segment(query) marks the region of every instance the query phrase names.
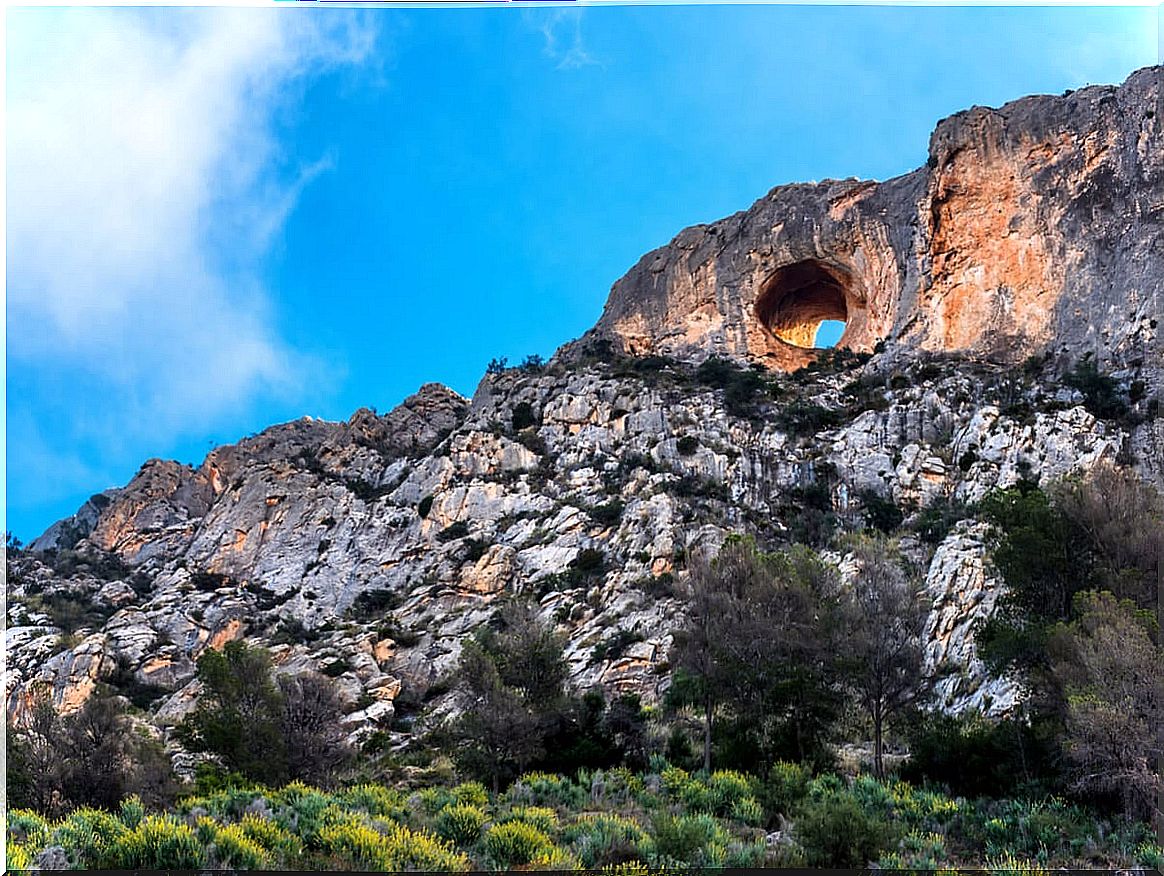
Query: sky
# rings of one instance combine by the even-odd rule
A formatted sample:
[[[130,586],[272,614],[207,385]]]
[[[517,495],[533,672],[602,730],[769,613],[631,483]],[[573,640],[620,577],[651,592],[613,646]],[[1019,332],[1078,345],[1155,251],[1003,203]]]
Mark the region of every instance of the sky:
[[[596,322],[611,284],[649,250],[667,243],[682,227],[731,215],[783,182],[852,177],[887,179],[922,165],[934,122],[963,108],[1124,79],[1133,70],[1159,61],[1157,9],[1146,7],[953,8],[727,5],[467,9],[213,8],[11,8],[7,11],[6,152],[6,528],[27,541],[103,488],[124,484],[152,456],[198,464],[211,448],[305,414],[340,421],[362,406],[385,412],[426,382],[440,381],[470,396],[492,357],[547,356]]]

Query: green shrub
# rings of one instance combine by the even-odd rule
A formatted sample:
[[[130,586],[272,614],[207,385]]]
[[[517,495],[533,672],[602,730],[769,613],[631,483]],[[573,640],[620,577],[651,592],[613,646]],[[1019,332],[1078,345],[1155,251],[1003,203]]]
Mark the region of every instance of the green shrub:
[[[7,872],[26,870],[32,870],[35,856],[31,850],[21,845],[13,843],[7,843],[5,850],[5,861]]]
[[[581,865],[577,858],[564,849],[554,846],[550,850],[540,853],[530,862],[527,869],[534,871],[552,871],[561,872],[581,869]]]
[[[548,807],[529,806],[529,807],[518,806],[513,808],[498,820],[499,824],[514,821],[519,821],[528,824],[549,835],[555,831],[558,825],[558,817],[556,811]]]
[[[240,824],[219,825],[209,818],[199,818],[198,822],[199,838],[207,848],[207,855],[214,869],[241,869],[246,870],[269,869],[272,862],[266,850],[246,833]]]
[[[761,826],[765,820],[764,810],[760,803],[753,797],[747,797],[733,801],[729,814],[732,819],[750,826]]]
[[[521,776],[512,784],[503,797],[504,802],[510,805],[550,806],[562,809],[576,809],[581,807],[586,797],[586,792],[568,778],[553,774],[532,771]]]
[[[420,500],[417,506],[417,510],[419,517],[426,518],[431,510],[433,504],[434,498],[432,495],[427,495]]]
[[[807,796],[812,777],[810,769],[802,765],[781,760],[772,766],[766,778],[758,785],[757,796],[766,814],[768,823],[774,823],[776,814],[788,816],[796,806]]]
[[[891,827],[885,822],[866,813],[849,793],[824,795],[808,801],[800,808],[794,823],[796,838],[804,850],[808,866],[823,867],[865,867],[894,845],[895,841]]]
[[[689,456],[693,454],[699,449],[699,440],[693,436],[687,435],[678,439],[677,444],[678,453],[683,456]]]
[[[661,864],[673,862],[683,865],[702,866],[723,866],[730,836],[709,814],[701,814],[672,816],[666,814],[656,815],[653,824],[654,831],[655,861]]]
[[[408,808],[400,792],[380,785],[372,784],[360,784],[347,789],[340,795],[340,799],[351,806],[362,810],[373,816],[389,818],[395,820],[402,820],[408,815]]]
[[[519,821],[512,821],[492,826],[485,834],[485,849],[490,860],[497,867],[503,869],[527,865],[540,855],[549,853],[553,848],[553,843],[546,834],[532,825]]]
[[[412,831],[403,826],[392,825],[383,833],[367,825],[347,821],[323,827],[319,832],[319,845],[323,850],[339,857],[346,863],[358,869],[396,871],[412,870],[429,871],[465,871],[468,867],[468,859],[446,843],[427,833]]]
[[[887,534],[894,532],[901,525],[905,515],[890,498],[884,497],[872,490],[861,491],[860,499],[864,507],[863,515],[866,525]]]
[[[1049,870],[1034,862],[1021,859],[1009,854],[1005,854],[986,859],[986,870],[992,874],[1005,874],[1005,876],[1049,876]]]
[[[470,804],[454,804],[441,809],[435,820],[435,828],[438,835],[461,847],[472,846],[480,838],[482,829],[489,818],[482,809]]]
[[[966,797],[1003,796],[1027,789],[1036,789],[1040,783],[1048,782],[1052,773],[1054,753],[1036,727],[1011,719],[992,721],[975,714],[952,716],[935,713],[920,716],[913,721],[908,733],[911,756],[901,769],[902,778],[916,783],[929,782],[943,786],[952,794]]]
[[[435,815],[447,806],[452,805],[456,802],[453,797],[450,789],[442,786],[423,788],[414,797],[423,812],[429,815]]]
[[[939,497],[920,510],[911,525],[921,540],[934,546],[944,540],[957,522],[973,516],[975,512],[974,507],[960,501]]]
[[[488,806],[489,800],[488,792],[482,783],[474,781],[459,784],[451,789],[450,793],[453,800],[460,804],[475,806],[482,808]]]
[[[710,800],[713,814],[722,816],[730,813],[736,804],[753,799],[753,780],[748,776],[735,770],[720,770],[712,773],[706,783],[711,795]]]
[[[605,503],[594,506],[589,509],[589,513],[593,520],[603,526],[613,526],[619,523],[621,520],[625,505],[621,500],[615,499]]]
[[[469,535],[470,530],[467,522],[463,521],[456,521],[436,534],[437,540],[443,543],[463,538]]]
[[[34,811],[23,809],[13,809],[8,812],[7,819],[7,830],[8,842],[21,844],[36,848],[43,847],[49,835],[49,826],[45,819]]]
[[[253,813],[247,813],[239,823],[243,835],[268,853],[277,865],[286,866],[287,862],[295,860],[302,852],[302,845],[297,837],[279,826],[275,821],[261,817]]]
[[[1099,419],[1118,419],[1127,413],[1127,404],[1120,395],[1117,381],[1109,375],[1100,372],[1091,355],[1087,354],[1077,362],[1073,369],[1063,377],[1064,384],[1080,391],[1084,397],[1084,404],[1088,411]]]
[[[653,844],[650,838],[637,822],[623,816],[606,813],[582,816],[565,831],[565,840],[576,853],[583,866],[587,868],[608,867],[640,860],[649,856],[653,849]]]

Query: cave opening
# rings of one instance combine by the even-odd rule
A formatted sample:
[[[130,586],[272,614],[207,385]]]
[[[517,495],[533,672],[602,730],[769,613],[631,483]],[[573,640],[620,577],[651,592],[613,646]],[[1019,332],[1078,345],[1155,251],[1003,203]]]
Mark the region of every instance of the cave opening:
[[[775,271],[762,287],[756,301],[756,315],[761,324],[784,342],[800,348],[817,349],[835,346],[843,340],[845,327],[849,318],[849,303],[852,298],[853,279],[842,269],[814,259],[789,264]]]

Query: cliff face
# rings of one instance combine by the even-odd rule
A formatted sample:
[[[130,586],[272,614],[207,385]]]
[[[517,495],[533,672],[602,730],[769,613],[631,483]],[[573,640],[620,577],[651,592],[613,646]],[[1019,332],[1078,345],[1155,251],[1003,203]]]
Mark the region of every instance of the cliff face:
[[[781,371],[795,370],[811,359],[815,332],[822,318],[847,321],[840,347],[869,352],[881,341],[892,356],[906,357],[921,350],[955,352],[1002,361],[1017,361],[1049,351],[1077,356],[1086,351],[1113,368],[1143,360],[1157,375],[1162,361],[1157,319],[1161,311],[1164,203],[1163,69],[1147,67],[1119,86],[1089,87],[1061,96],[1028,97],[995,109],[976,107],[941,121],[932,135],[927,166],[883,183],[850,180],[778,187],[746,211],[715,223],[686,229],[666,246],[648,254],[614,286],[605,311],[587,340],[606,338],[625,351],[699,359],[714,354],[753,358]]]
[[[940,124],[931,143],[931,166],[885,184],[841,182],[779,188],[746,212],[681,234],[618,281],[599,325],[545,366],[485,376],[471,401],[432,383],[384,416],[364,409],[344,424],[302,419],[213,451],[197,469],[154,459],[126,487],[99,494],[35,542],[9,569],[6,690],[8,711],[19,718],[36,689],[48,689],[59,708],[74,708],[102,680],[133,691],[158,726],[172,726],[199,695],[194,663],[203,650],[243,636],[272,647],[281,672],[326,668],[344,688],[352,737],[392,727],[402,689],[414,703],[456,661],[463,638],[489,617],[500,594],[527,592],[567,637],[573,684],[635,691],[651,701],[667,686],[666,655],[684,606],[675,593],[686,549],[717,546],[731,532],[752,532],[765,543],[820,536],[810,522],[831,514],[842,529],[860,529],[871,495],[891,500],[907,514],[899,548],[931,599],[925,640],[930,669],[950,669],[938,687],[943,708],[1006,711],[1022,693],[1015,681],[988,678],[974,653],[972,624],[990,612],[1001,587],[989,565],[987,527],[969,518],[928,540],[917,534],[919,514],[939,500],[955,507],[1025,476],[1049,482],[1107,461],[1136,466],[1146,478],[1164,486],[1164,421],[1159,417],[1162,170],[1157,104],[1161,69],[1137,72],[1122,89],[1101,88],[962,113]],[[1070,360],[1095,349],[1130,407],[1123,418],[1096,419],[1052,355],[1020,369],[992,363],[1065,349]],[[781,375],[811,358],[812,320],[846,317],[845,347],[882,354]],[[773,374],[697,372],[684,364],[715,353],[767,363]],[[601,340],[633,354],[669,354],[678,360],[612,355]],[[851,557],[828,551],[843,575],[852,574]]]

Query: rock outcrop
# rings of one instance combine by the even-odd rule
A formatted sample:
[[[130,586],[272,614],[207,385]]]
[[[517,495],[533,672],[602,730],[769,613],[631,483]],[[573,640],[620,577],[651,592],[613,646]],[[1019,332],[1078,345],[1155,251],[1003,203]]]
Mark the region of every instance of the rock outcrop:
[[[1077,356],[1087,351],[1111,368],[1145,363],[1159,377],[1162,358],[1158,327],[1164,292],[1164,157],[1162,67],[1139,70],[1121,86],[1093,86],[1059,96],[1027,97],[996,109],[976,107],[941,121],[932,135],[927,166],[884,183],[850,180],[777,187],[747,210],[712,224],[685,229],[669,244],[644,256],[613,288],[604,313],[585,341],[608,340],[625,352],[699,359],[713,354],[756,359],[777,370],[794,370],[812,359],[815,334],[822,319],[847,323],[839,347],[869,352],[880,344],[901,358],[920,350],[954,352],[1013,363],[1049,351]]]
[[[871,502],[888,500],[904,511],[907,530],[935,503],[954,510],[1022,477],[1049,482],[1107,462],[1135,466],[1149,480],[1164,486],[1164,421],[1160,417],[1161,219],[1164,215],[1159,107],[1162,70],[1141,70],[1119,88],[1094,88],[958,114],[937,126],[928,167],[886,183],[831,182],[778,188],[744,214],[684,232],[617,282],[598,326],[546,364],[486,375],[471,401],[432,383],[385,415],[361,409],[344,424],[305,418],[216,449],[196,468],[153,459],[125,487],[96,495],[73,517],[53,527],[10,565],[5,690],[9,714],[19,717],[37,690],[47,691],[60,709],[74,708],[100,681],[120,686],[163,728],[179,720],[196,701],[195,660],[205,650],[243,636],[271,646],[280,672],[323,669],[341,683],[353,739],[379,729],[405,733],[394,721],[402,690],[414,706],[456,661],[464,637],[490,617],[495,599],[514,592],[530,595],[567,637],[572,683],[658,697],[667,686],[666,655],[685,607],[677,594],[685,551],[716,547],[732,532],[750,532],[766,544],[827,538],[827,525],[859,530]],[[917,534],[901,540],[928,593],[927,662],[946,673],[938,689],[943,708],[1005,713],[1023,694],[1015,680],[989,678],[974,652],[973,623],[990,612],[1001,587],[989,564],[990,532],[969,518],[928,540]],[[1090,351],[1107,371],[1125,413],[1100,416],[1063,370]],[[845,318],[843,348],[865,354],[818,359],[811,340],[817,321]],[[713,354],[736,359],[743,369],[691,367]]]

